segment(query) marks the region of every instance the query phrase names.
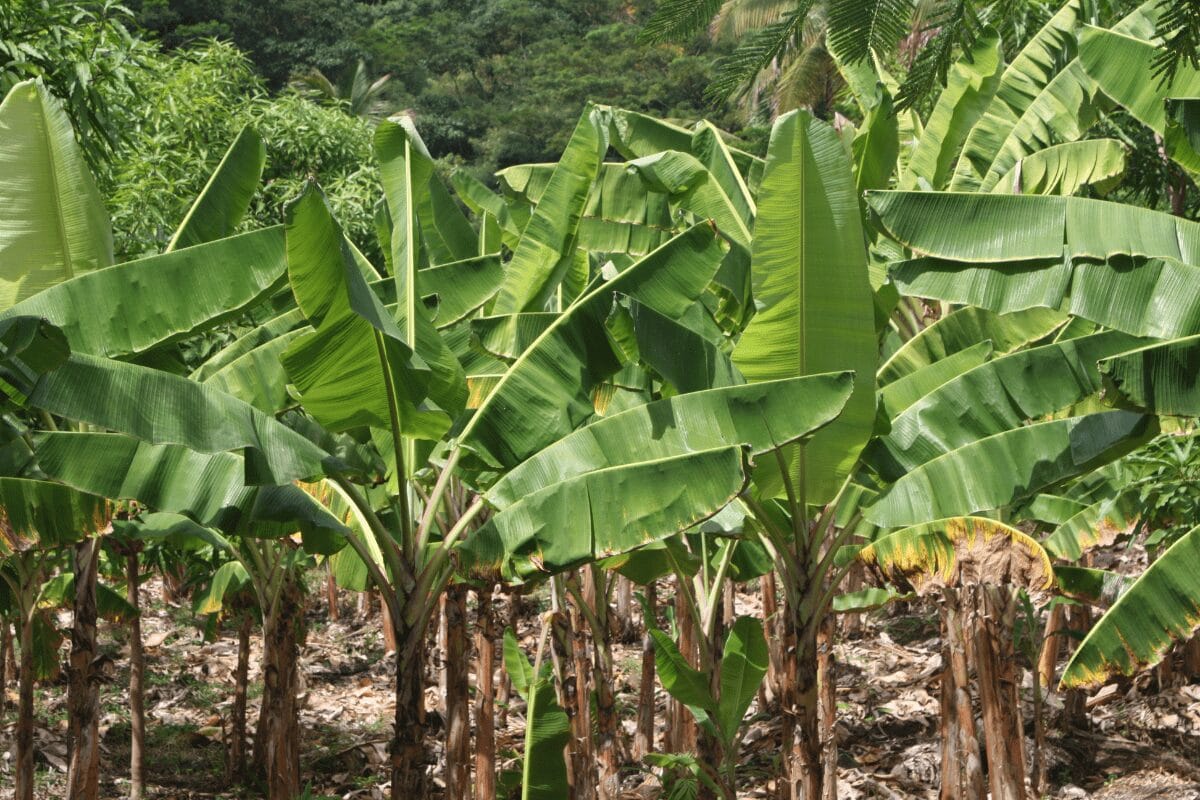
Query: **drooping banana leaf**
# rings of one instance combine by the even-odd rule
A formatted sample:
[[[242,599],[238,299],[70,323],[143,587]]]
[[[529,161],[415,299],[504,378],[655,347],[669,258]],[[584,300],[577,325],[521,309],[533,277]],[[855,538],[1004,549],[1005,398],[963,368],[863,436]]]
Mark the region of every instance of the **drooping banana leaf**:
[[[0,546],[0,556],[11,555],[16,549],[24,549],[29,540],[36,541],[38,547],[51,548],[70,544],[103,528],[108,523],[109,511],[105,496],[85,492],[57,483],[42,480],[2,477],[0,481]]]
[[[241,336],[211,356],[191,373],[190,378],[202,382],[240,357],[286,333],[306,326],[303,312],[297,308],[292,308],[270,319]]]
[[[1163,212],[1113,202],[1073,197],[1029,196],[927,192],[881,191],[868,193],[868,202],[889,235],[918,253],[952,261],[1005,264],[1021,261],[1058,261],[1082,258],[1102,260],[1124,255],[1146,258],[1169,258],[1189,264],[1200,264],[1200,224]]]
[[[754,301],[758,309],[734,350],[734,363],[750,382],[850,369],[856,372],[854,392],[838,420],[806,445],[798,445],[785,456],[794,482],[805,482],[808,502],[819,503],[831,500],[866,442],[874,425],[876,351],[872,299],[858,200],[848,156],[832,127],[801,111],[781,116],[772,130],[766,169],[759,192],[752,258]],[[783,486],[780,481],[763,488],[772,492]]]
[[[451,176],[451,181],[458,196],[477,216],[490,215],[496,222],[502,232],[504,246],[514,251],[520,238],[521,229],[513,219],[509,208],[502,197],[494,193],[486,186],[467,171],[458,169]]]
[[[883,387],[879,391],[880,405],[889,419],[894,419],[913,404],[938,388],[957,377],[987,362],[992,357],[993,347],[991,340],[984,340],[901,377]]]
[[[725,507],[746,485],[744,456],[740,447],[724,447],[665,458],[649,459],[584,473],[527,495],[491,518],[457,547],[460,569],[468,575],[498,579],[515,584],[561,572],[587,562],[626,552],[688,529]]]
[[[1200,585],[1196,580],[1196,564],[1200,562],[1200,526],[1185,534],[1152,563],[1092,628],[1073,654],[1064,671],[1060,686],[1064,689],[1099,686],[1114,675],[1130,675],[1153,666],[1161,660],[1174,642],[1187,640],[1200,626]]]
[[[752,221],[745,218],[744,213],[700,161],[688,154],[676,151],[665,151],[628,162],[628,168],[637,174],[651,191],[668,195],[675,204],[691,213],[698,219],[711,219],[724,234],[743,248],[749,248],[751,238],[750,227]]]
[[[542,198],[524,230],[496,297],[493,314],[511,314],[527,311],[539,311],[566,274],[573,258],[579,221],[608,146],[609,115],[606,108],[589,106],[584,112],[567,145]]]
[[[72,355],[66,363],[42,375],[29,395],[28,405],[58,416],[126,434],[152,444],[178,444],[203,453],[242,451],[245,456],[245,481],[252,484],[283,484],[299,479],[309,479],[345,470],[345,465],[281,423],[236,398],[187,379],[146,367],[84,355]]]
[[[502,316],[485,316],[470,320],[470,327],[473,345],[489,356],[507,363],[513,363],[558,320],[561,315],[551,312],[528,312],[519,314]]]
[[[307,327],[287,332],[249,351],[209,374],[202,382],[206,385],[237,398],[268,414],[274,414],[296,403],[287,390],[288,379],[282,358],[295,341],[309,332]]]
[[[221,612],[227,594],[235,593],[251,584],[251,579],[244,566],[239,561],[229,561],[217,568],[208,583],[197,592],[193,599],[193,613],[197,615],[215,614]]]
[[[440,330],[459,322],[484,306],[497,290],[503,275],[503,268],[498,255],[485,255],[421,270],[417,276],[417,284],[422,299],[431,309],[431,321]]]
[[[32,317],[14,317],[0,320],[0,393],[7,399],[20,405],[25,404],[42,374],[57,369],[70,358],[70,347],[62,331],[43,319]]]
[[[254,194],[258,189],[266,159],[266,147],[261,137],[252,127],[246,126],[240,131],[164,249],[168,252],[220,239],[234,234]]]
[[[1112,605],[1129,587],[1134,581],[1129,577],[1106,570],[1091,568],[1060,565],[1055,567],[1056,592],[1066,597],[1098,607],[1106,608]]]
[[[639,360],[668,382],[680,393],[685,393],[740,384],[746,382],[734,366],[728,354],[710,337],[698,333],[691,327],[669,318],[631,299],[629,309]]]
[[[930,391],[891,420],[891,430],[872,445],[873,460],[887,478],[895,478],[932,459],[976,441],[1012,429],[1068,407],[1101,390],[1101,377],[1096,365],[1098,359],[1136,347],[1141,340],[1116,332],[1106,332],[1022,350],[989,361],[956,375]]]
[[[1183,167],[1193,173],[1200,171],[1200,158],[1187,140],[1186,132],[1180,127],[1168,125],[1167,98],[1200,96],[1200,70],[1185,59],[1180,62],[1170,81],[1161,80],[1154,67],[1160,44],[1111,30],[1085,25],[1081,38],[1079,60],[1088,74],[1105,94],[1161,137],[1167,154]]]
[[[115,358],[135,355],[160,345],[179,340],[229,320],[282,286],[286,267],[282,226],[276,226],[82,274],[50,287],[6,310],[2,316],[39,316],[62,328],[74,352]]]
[[[1161,338],[1183,337],[1200,331],[1200,268],[1168,258],[1138,259],[1115,257],[1105,262],[1060,260],[984,266],[922,257],[893,265],[892,279],[902,294],[940,299],[947,302],[972,304],[1002,313],[1038,307],[1060,310],[1079,318],[1134,335]]]
[[[1075,562],[1086,552],[1095,547],[1103,547],[1113,543],[1117,538],[1129,532],[1138,517],[1131,493],[1122,491],[1114,496],[1105,497],[1089,504],[1056,527],[1042,542],[1046,550],[1054,557],[1070,562]]]
[[[808,435],[834,420],[851,394],[852,375],[841,372],[694,392],[663,399],[607,417],[564,437],[511,470],[490,489],[486,497],[493,504],[503,509],[558,481],[600,469],[735,444],[745,444],[752,455],[759,455]]]
[[[1105,358],[1099,366],[1108,396],[1117,404],[1161,415],[1200,416],[1200,334],[1154,344]]]
[[[921,593],[936,591],[942,587],[956,588],[971,585],[1021,586],[1033,593],[1043,593],[1053,586],[1054,573],[1049,556],[1037,541],[1016,529],[992,519],[969,516],[958,516],[915,525],[880,538],[858,551],[857,558],[862,563],[875,566],[893,580],[901,578]]]
[[[52,285],[89,271],[109,266],[113,262],[111,226],[105,207],[74,134],[72,124],[61,104],[39,80],[28,80],[15,85],[0,104],[0,232],[0,311]]]
[[[1065,315],[1048,309],[1038,308],[1002,315],[981,308],[968,306],[952,312],[941,318],[906,342],[878,369],[878,382],[882,386],[986,340],[990,340],[996,354],[1005,354],[1044,338],[1063,325],[1066,319]]]
[[[607,341],[604,326],[616,292],[623,294],[674,320],[684,317],[715,274],[726,249],[708,224],[701,222],[608,281],[598,282],[561,314],[522,354],[495,384],[462,431],[458,439],[488,465],[510,467],[578,427],[593,413],[592,392],[621,366]]]
[[[142,514],[135,518],[126,520],[114,520],[112,524],[114,535],[121,539],[164,542],[176,548],[187,550],[196,550],[210,547],[219,551],[232,552],[233,547],[228,540],[214,529],[200,524],[185,515],[173,512],[153,512]]]
[[[124,596],[105,583],[98,581],[95,586],[95,595],[96,611],[100,618],[116,624],[127,623],[138,616],[138,611],[128,602]],[[69,571],[55,576],[41,586],[37,601],[37,607],[45,609],[71,608],[75,595],[75,575]]]
[[[1103,195],[1120,182],[1125,170],[1125,148],[1119,141],[1112,139],[1091,139],[1050,146],[1022,158],[1006,173],[998,179],[992,189],[993,193],[1007,194],[1074,195],[1081,187],[1088,186]]]
[[[1071,478],[1121,456],[1157,433],[1156,419],[1121,410],[1032,424],[980,439],[926,462],[894,481],[864,513],[867,520],[882,527],[916,525],[930,519],[963,515],[1006,506],[1061,481]]]
[[[178,445],[152,445],[122,434],[60,432],[39,433],[35,439],[38,464],[47,476],[78,491],[115,499],[134,499],[156,511],[183,514],[203,525],[260,536],[282,536],[298,531],[304,535],[306,548],[315,553],[334,552],[343,544],[344,526],[311,497],[295,485],[247,486],[243,477],[247,469],[241,458],[231,453],[199,453]]]

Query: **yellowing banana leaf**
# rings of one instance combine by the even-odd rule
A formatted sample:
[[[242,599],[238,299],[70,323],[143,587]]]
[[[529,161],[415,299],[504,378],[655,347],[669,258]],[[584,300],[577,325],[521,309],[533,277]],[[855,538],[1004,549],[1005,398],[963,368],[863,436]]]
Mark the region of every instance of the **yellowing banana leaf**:
[[[858,199],[848,156],[832,127],[802,111],[780,116],[772,132],[765,172],[759,192],[752,255],[754,303],[758,308],[734,351],[734,363],[751,382],[854,369],[856,387],[840,418],[807,444],[793,449],[785,455],[794,483],[804,482],[809,503],[830,501],[854,464],[874,425],[876,352],[872,298]],[[781,483],[763,489],[775,492]]]
[[[594,560],[623,553],[678,533],[708,518],[732,501],[746,484],[744,457],[740,447],[724,447],[671,457],[645,460],[576,475],[526,496],[494,516],[457,547],[460,569],[467,575],[498,579],[514,584],[557,573]]]
[[[1069,562],[1075,562],[1086,552],[1096,547],[1104,547],[1111,544],[1119,537],[1130,533],[1138,518],[1137,509],[1131,492],[1122,491],[1113,496],[1103,498],[1089,504],[1056,527],[1042,542],[1044,547],[1053,557]]]
[[[941,519],[905,528],[878,539],[859,550],[857,560],[877,567],[893,580],[901,578],[923,594],[945,587],[958,588],[973,585],[1018,586],[1036,594],[1045,592],[1053,586],[1054,572],[1048,555],[1037,541],[1016,529],[992,519],[968,516]]]
[[[505,509],[523,498],[556,482],[600,469],[735,444],[745,445],[751,455],[759,455],[809,435],[835,419],[849,397],[852,387],[852,374],[843,372],[699,391],[663,399],[604,418],[557,441],[511,470],[490,489],[486,497],[493,505]]]
[[[1150,345],[1106,358],[1099,365],[1109,397],[1117,404],[1161,415],[1200,416],[1200,334]]]
[[[1200,561],[1200,526],[1188,532],[1158,557],[1098,621],[1078,647],[1065,668],[1060,686],[1064,688],[1096,687],[1116,675],[1132,675],[1161,661],[1173,643],[1189,639],[1200,626],[1200,585],[1196,580],[1196,566]]]
[[[111,227],[104,204],[77,143],[70,120],[58,99],[39,81],[30,80],[14,85],[0,105],[0,228],[0,311],[52,285],[89,271],[109,266],[113,260]]]
[[[260,135],[248,125],[242,129],[229,148],[165,248],[167,252],[220,239],[234,234],[259,184],[266,159],[265,145]]]
[[[286,270],[283,227],[276,226],[78,275],[46,289],[4,311],[3,316],[41,316],[62,329],[75,352],[108,357],[124,357],[142,353],[158,345],[176,341],[229,320],[282,286]]]
[[[105,527],[109,517],[108,503],[104,497],[43,480],[3,477],[0,481],[0,525],[0,556],[11,555],[14,551],[26,549],[35,542],[37,547],[52,548],[72,543]]]
[[[709,224],[701,222],[609,280],[599,282],[563,312],[519,357],[496,383],[462,431],[458,440],[485,462],[493,466],[511,467],[579,426],[593,414],[592,392],[622,366],[607,340],[604,325],[616,293],[623,294],[674,320],[684,317],[714,276],[726,249]]]
[[[1033,424],[974,441],[922,464],[893,482],[863,514],[867,520],[882,527],[920,524],[931,519],[963,515],[1002,507],[1117,458],[1149,439],[1157,430],[1156,419],[1122,411],[1112,411]]]

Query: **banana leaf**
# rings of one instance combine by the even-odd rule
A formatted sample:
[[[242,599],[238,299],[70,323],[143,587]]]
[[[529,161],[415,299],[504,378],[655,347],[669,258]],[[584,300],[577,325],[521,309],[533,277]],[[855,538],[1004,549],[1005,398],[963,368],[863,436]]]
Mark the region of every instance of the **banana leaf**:
[[[221,239],[234,234],[254,195],[258,189],[266,159],[266,147],[261,137],[252,127],[246,126],[238,134],[165,248],[167,252]]]
[[[1098,687],[1114,675],[1131,675],[1155,665],[1168,653],[1172,643],[1189,639],[1200,626],[1200,586],[1195,579],[1196,564],[1200,562],[1200,526],[1189,531],[1154,561],[1097,622],[1073,654],[1064,671],[1060,688]]]
[[[1145,442],[1157,432],[1156,419],[1124,411],[1113,411],[1032,424],[974,441],[935,458],[910,471],[893,483],[863,512],[867,520],[882,527],[916,525],[930,519],[964,515],[1002,507],[1113,460]]]
[[[785,460],[796,484],[803,478],[809,503],[830,501],[851,469],[874,426],[876,351],[872,299],[858,200],[848,156],[832,127],[802,111],[781,116],[773,127],[765,173],[759,192],[752,256],[755,313],[734,351],[733,361],[748,381],[754,382],[850,369],[855,371],[855,389],[840,418],[808,443],[788,451]],[[762,477],[767,492],[782,491],[782,481]]]
[[[112,232],[105,206],[75,138],[73,127],[62,105],[39,80],[28,80],[14,85],[0,105],[0,243],[0,311],[62,281],[113,264]]]
[[[1200,416],[1200,334],[1149,345],[1103,359],[1099,365],[1107,395],[1116,404],[1161,415]]]

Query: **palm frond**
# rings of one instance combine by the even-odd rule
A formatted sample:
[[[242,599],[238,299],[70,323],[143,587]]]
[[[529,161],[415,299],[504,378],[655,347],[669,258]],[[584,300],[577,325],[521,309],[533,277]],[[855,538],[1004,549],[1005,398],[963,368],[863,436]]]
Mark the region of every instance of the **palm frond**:
[[[715,67],[716,76],[706,91],[706,98],[714,103],[745,92],[758,74],[780,55],[802,29],[806,16],[815,0],[800,0],[792,12],[778,22],[754,32],[728,56],[718,61]]]
[[[1153,61],[1154,74],[1162,84],[1167,84],[1174,80],[1180,65],[1186,62],[1195,69],[1200,69],[1200,4],[1193,0],[1161,0],[1157,32],[1163,41],[1163,48]]]
[[[663,0],[641,33],[639,38],[648,42],[679,41],[703,31],[721,8],[723,0]]]
[[[829,50],[848,63],[857,63],[869,57],[871,52],[887,53],[893,50],[898,42],[910,32],[910,24],[914,9],[914,0],[838,0],[829,6]]]
[[[946,0],[930,16],[925,31],[934,33],[916,58],[897,94],[895,108],[897,112],[912,108],[920,103],[932,93],[935,87],[945,85],[947,72],[957,52],[969,52],[984,26],[972,0]]]
[[[795,0],[725,0],[710,27],[710,34],[713,41],[721,42],[741,38],[749,33],[777,22],[793,9]]]

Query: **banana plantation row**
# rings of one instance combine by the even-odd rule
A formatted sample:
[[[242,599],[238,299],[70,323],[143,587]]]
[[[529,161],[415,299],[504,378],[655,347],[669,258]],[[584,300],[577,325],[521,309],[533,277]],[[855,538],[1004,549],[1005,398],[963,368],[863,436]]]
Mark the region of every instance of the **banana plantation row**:
[[[834,127],[801,110],[776,121],[765,160],[751,156],[707,122],[687,128],[602,105],[585,109],[559,162],[504,169],[498,194],[461,172],[445,184],[408,116],[379,124],[374,144],[383,184],[375,222],[386,263],[370,263],[343,233],[315,181],[291,204],[281,225],[246,232],[239,226],[264,168],[264,142],[248,128],[232,144],[162,254],[114,266],[109,222],[63,109],[37,81],[17,85],[0,106],[0,384],[4,397],[0,610],[19,633],[20,671],[15,798],[34,797],[33,682],[52,673],[59,643],[50,612],[71,606],[69,798],[98,796],[97,616],[132,625],[132,797],[143,795],[143,708],[137,582],[166,552],[193,552],[213,566],[195,609],[242,631],[231,760],[246,760],[246,659],[252,619],[262,619],[264,692],[253,757],[271,800],[301,794],[296,655],[306,571],[323,564],[342,588],[379,593],[395,644],[395,716],[390,749],[392,798],[428,797],[437,775],[449,797],[495,797],[494,674],[498,659],[525,704],[522,798],[617,797],[632,748],[614,706],[613,586],[638,584],[648,637],[642,705],[653,707],[654,680],[673,698],[673,741],[696,752],[656,753],[642,726],[637,751],[670,782],[712,797],[735,797],[743,722],[757,697],[769,697],[783,723],[777,770],[782,796],[815,800],[838,795],[831,652],[839,615],[928,598],[942,625],[942,798],[1019,798],[1043,785],[1041,711],[1028,764],[1014,626],[1021,613],[1042,620],[1033,699],[1061,689],[1078,705],[1084,689],[1152,665],[1192,634],[1200,609],[1200,531],[1184,532],[1136,581],[1089,567],[1089,552],[1135,530],[1130,456],[1200,413],[1200,223],[1095,197],[1121,180],[1126,149],[1092,128],[1120,107],[1161,137],[1163,157],[1189,173],[1200,167],[1195,116],[1200,73],[1184,64],[1170,84],[1151,78],[1156,3],[1148,3],[1110,30],[1088,27],[1071,1],[1007,64],[993,35],[955,66],[928,116],[891,112],[892,77],[866,63],[841,65],[861,108],[863,124]],[[464,626],[468,592],[479,601],[474,748],[465,697],[453,705],[440,764],[426,723],[424,666],[434,617]],[[492,590],[548,586],[552,605],[529,652],[496,627]],[[765,619],[726,615],[728,587],[755,580]],[[465,686],[469,651],[448,651],[450,682]],[[656,593],[675,595],[671,625],[656,616]]]

